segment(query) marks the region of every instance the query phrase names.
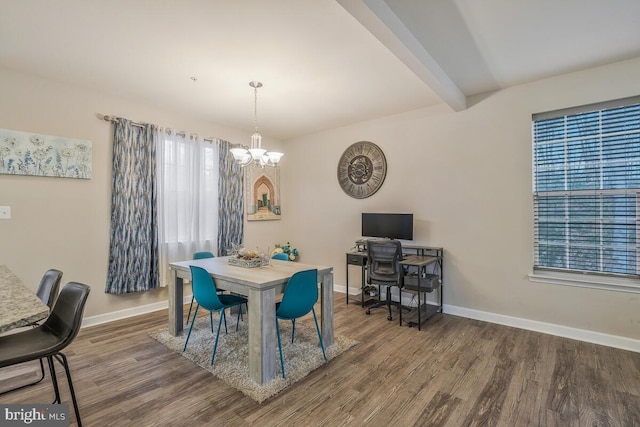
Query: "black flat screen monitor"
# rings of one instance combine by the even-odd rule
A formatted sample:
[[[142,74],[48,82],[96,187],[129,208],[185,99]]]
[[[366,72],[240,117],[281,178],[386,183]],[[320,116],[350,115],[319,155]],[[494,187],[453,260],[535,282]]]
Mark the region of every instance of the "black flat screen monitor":
[[[362,213],[362,237],[375,237],[405,240],[413,240],[413,214],[379,213]]]

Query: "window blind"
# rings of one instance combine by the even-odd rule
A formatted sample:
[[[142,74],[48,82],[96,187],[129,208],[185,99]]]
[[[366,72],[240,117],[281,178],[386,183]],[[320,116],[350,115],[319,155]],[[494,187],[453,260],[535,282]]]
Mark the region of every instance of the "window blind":
[[[632,276],[640,275],[638,260],[639,227],[638,222],[640,183],[640,96],[604,103],[533,115],[533,196],[534,218],[534,269],[550,269],[574,272]]]

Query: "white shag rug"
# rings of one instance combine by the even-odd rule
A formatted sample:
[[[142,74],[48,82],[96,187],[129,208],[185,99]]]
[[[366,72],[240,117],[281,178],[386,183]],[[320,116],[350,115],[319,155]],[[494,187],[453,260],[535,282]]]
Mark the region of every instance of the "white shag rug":
[[[236,316],[227,314],[228,335],[225,333],[223,320],[214,365],[210,365],[218,319],[217,314],[213,314],[214,333],[211,332],[208,316],[198,316],[191,335],[186,352],[182,352],[188,329],[186,325],[181,336],[175,337],[170,335],[167,329],[151,332],[150,336],[174,351],[182,355],[259,403],[278,393],[287,387],[301,380],[312,371],[325,363],[314,324],[308,325],[296,321],[295,342],[291,344],[291,321],[280,321],[280,328],[286,375],[286,379],[282,378],[277,342],[276,347],[277,375],[275,379],[265,384],[259,384],[248,377],[248,324],[246,319],[240,321],[239,329],[236,333]],[[325,348],[327,359],[331,360],[355,345],[358,342],[340,335],[334,335],[334,345]]]

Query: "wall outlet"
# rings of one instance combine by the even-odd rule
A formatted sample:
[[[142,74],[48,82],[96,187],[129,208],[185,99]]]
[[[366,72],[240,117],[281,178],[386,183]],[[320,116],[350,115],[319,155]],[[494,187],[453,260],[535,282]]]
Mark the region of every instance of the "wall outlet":
[[[11,207],[9,206],[0,206],[0,219],[10,219],[11,217]]]

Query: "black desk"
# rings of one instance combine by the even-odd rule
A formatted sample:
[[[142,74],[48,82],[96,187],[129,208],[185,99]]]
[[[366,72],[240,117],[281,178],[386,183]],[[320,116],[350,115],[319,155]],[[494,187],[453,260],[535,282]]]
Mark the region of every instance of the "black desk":
[[[443,278],[443,248],[437,247],[410,245],[401,245],[406,258],[401,262],[411,273],[415,273],[412,281],[413,285],[406,287],[409,292],[417,292],[418,298],[418,307],[409,316],[410,320],[407,325],[412,326],[417,325],[420,331],[421,324],[437,312],[442,312],[443,302],[443,292],[442,288]],[[367,252],[354,250],[346,253],[346,304],[349,304],[349,299],[356,297],[349,294],[349,265],[361,266],[360,294],[360,303],[363,308],[367,302],[374,300],[363,291],[366,286]],[[437,290],[438,294],[438,305],[426,304],[426,295],[424,305],[420,300],[420,295],[426,292],[430,292],[429,281],[434,275],[438,276],[439,285]]]
[[[361,302],[361,307],[364,307],[365,303],[365,294],[364,289],[366,285],[366,274],[367,256],[366,252],[362,251],[352,251],[346,253],[346,303],[348,306],[350,297],[349,290],[349,265],[361,266],[361,284],[360,288]],[[371,298],[367,295],[367,301],[371,300]]]
[[[435,314],[442,311],[443,303],[442,280],[442,256],[440,251],[440,255],[415,255],[406,257],[399,263],[407,269],[409,274],[405,277],[404,286],[401,290],[400,295],[400,300],[402,297],[402,291],[413,292],[417,293],[418,301],[417,307],[409,315],[405,315],[409,327],[417,325],[419,331],[421,328],[421,324]],[[426,298],[426,293],[430,293],[437,290],[438,294],[438,305],[428,304]],[[421,295],[424,295],[424,304],[421,300]],[[433,266],[430,273],[428,270]]]

